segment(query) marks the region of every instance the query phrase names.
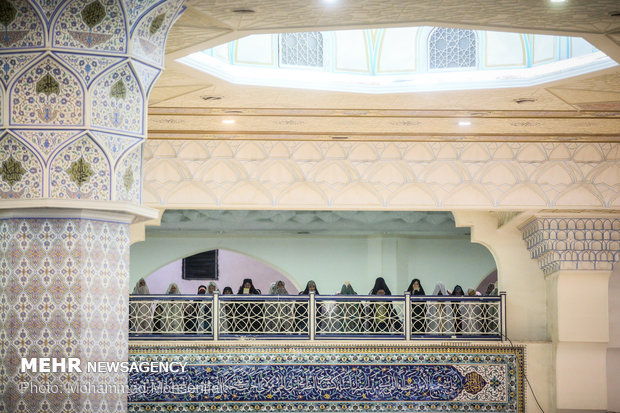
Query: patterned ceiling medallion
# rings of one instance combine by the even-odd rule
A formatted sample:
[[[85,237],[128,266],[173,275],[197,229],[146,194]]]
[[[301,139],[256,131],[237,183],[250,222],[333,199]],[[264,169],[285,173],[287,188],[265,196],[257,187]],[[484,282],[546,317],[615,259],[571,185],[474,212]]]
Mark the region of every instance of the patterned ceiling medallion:
[[[15,19],[17,12],[16,8],[12,4],[5,0],[0,0],[0,24],[7,26]]]
[[[39,80],[36,85],[36,93],[43,93],[48,96],[52,94],[56,94],[56,95],[60,94],[60,86],[58,82],[48,73]]]
[[[118,99],[123,99],[126,97],[126,93],[127,91],[122,79],[112,85],[110,89],[110,97]]]
[[[22,167],[20,162],[15,160],[11,155],[7,160],[2,163],[0,170],[0,174],[3,180],[9,183],[12,188],[15,183],[20,181],[22,177],[27,171]]]
[[[162,13],[153,19],[150,25],[149,30],[151,36],[158,32],[162,25],[165,18],[165,13]]]
[[[123,176],[123,180],[124,188],[129,192],[135,180],[134,179],[132,170],[128,168]]]
[[[71,180],[75,183],[80,187],[89,180],[94,173],[90,165],[82,157],[77,161],[73,162],[71,166],[67,171],[70,176]]]
[[[81,13],[83,21],[88,25],[91,29],[98,24],[104,19],[106,15],[106,11],[104,6],[97,0],[84,7]]]

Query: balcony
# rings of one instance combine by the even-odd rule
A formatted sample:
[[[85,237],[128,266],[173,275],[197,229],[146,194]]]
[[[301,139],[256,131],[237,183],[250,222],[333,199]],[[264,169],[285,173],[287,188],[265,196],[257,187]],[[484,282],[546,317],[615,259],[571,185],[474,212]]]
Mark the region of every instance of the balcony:
[[[129,339],[150,340],[242,340],[246,339],[289,340],[371,340],[375,339],[400,341],[423,340],[477,340],[500,341],[506,336],[506,294],[491,297],[413,296],[407,294],[400,296],[320,296],[312,294],[308,296],[228,295],[131,295],[129,302]]]

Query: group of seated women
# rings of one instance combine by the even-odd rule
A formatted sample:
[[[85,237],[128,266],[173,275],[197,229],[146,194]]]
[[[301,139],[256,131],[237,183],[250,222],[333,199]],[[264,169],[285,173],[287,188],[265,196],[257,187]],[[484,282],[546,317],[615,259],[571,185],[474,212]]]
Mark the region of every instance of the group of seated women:
[[[224,334],[251,333],[271,334],[278,333],[307,334],[309,330],[308,300],[291,300],[263,301],[239,299],[229,300],[222,298],[220,302],[220,332]],[[323,300],[317,302],[315,331],[319,334],[403,334],[404,324],[404,306],[388,300],[364,299],[358,300]],[[138,301],[130,303],[130,333],[160,333],[173,334],[212,333],[212,311],[211,300],[197,300],[189,301],[172,299],[153,304]],[[439,333],[484,332],[490,329],[496,329],[496,323],[489,328],[485,320],[493,318],[497,311],[485,304],[467,305],[449,301],[429,301],[413,298],[411,305],[411,329],[413,334]],[[433,296],[465,296],[463,289],[457,284],[451,292],[440,281],[433,292]],[[378,277],[368,295],[391,296],[391,291],[382,277]],[[236,295],[258,295],[262,292],[254,286],[250,278],[244,280]],[[412,280],[406,292],[413,297],[427,295],[418,278]],[[284,296],[289,295],[282,280],[270,284],[269,295]],[[214,281],[198,287],[197,295],[220,293]],[[299,295],[320,294],[314,281],[309,281]],[[337,295],[357,295],[350,283],[345,281]],[[133,294],[149,294],[145,280],[141,279],[134,289]],[[165,294],[177,295],[181,294],[177,285],[172,283]],[[491,284],[484,295],[496,295],[496,288]],[[232,288],[226,286],[222,291],[222,295],[234,294]],[[479,325],[467,325],[474,315]],[[467,295],[483,295],[470,289]]]

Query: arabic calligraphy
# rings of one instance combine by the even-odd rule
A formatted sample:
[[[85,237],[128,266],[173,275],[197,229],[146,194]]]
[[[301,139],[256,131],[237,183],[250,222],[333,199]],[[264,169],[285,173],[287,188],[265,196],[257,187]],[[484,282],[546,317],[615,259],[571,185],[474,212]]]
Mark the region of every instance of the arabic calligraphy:
[[[187,366],[185,373],[180,374],[162,373],[130,376],[130,384],[153,390],[130,395],[130,401],[259,401],[322,401],[326,400],[351,401],[447,401],[454,400],[463,391],[480,391],[486,384],[482,378],[475,373],[469,373],[467,378],[461,375],[455,367],[448,365],[211,365]],[[173,392],[174,387],[181,389],[193,386],[194,392]],[[163,387],[170,391],[162,392]]]

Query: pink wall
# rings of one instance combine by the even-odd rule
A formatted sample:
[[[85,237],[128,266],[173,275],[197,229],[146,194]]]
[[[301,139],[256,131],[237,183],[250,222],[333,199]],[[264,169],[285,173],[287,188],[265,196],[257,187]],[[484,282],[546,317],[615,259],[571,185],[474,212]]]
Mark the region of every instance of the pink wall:
[[[291,294],[298,294],[299,291],[289,279],[273,268],[263,263],[245,255],[225,250],[219,250],[219,280],[215,281],[220,291],[226,286],[231,286],[235,295],[244,278],[251,278],[256,288],[260,289],[263,294],[268,294],[271,283],[279,280],[284,280],[287,291]],[[176,282],[182,294],[195,294],[200,284],[208,285],[208,281],[202,280],[182,280],[182,260],[178,260],[159,269],[145,278],[151,294],[164,294],[170,283]]]

